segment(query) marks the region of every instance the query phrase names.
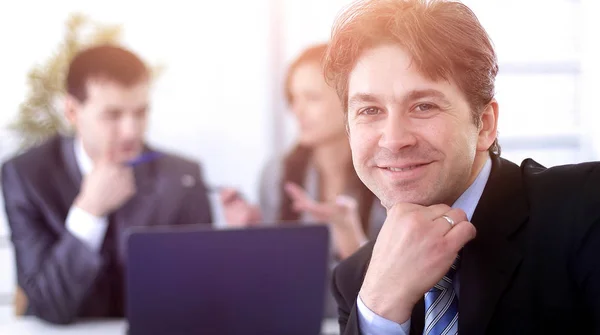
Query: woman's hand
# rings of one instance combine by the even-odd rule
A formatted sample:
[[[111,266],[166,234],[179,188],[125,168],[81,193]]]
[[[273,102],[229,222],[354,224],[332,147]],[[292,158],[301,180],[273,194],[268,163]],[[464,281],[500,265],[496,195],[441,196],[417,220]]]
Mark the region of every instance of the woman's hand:
[[[341,259],[344,259],[352,254],[357,250],[368,240],[362,228],[357,202],[354,198],[343,195],[337,197],[335,202],[318,202],[311,198],[303,188],[293,183],[286,183],[285,190],[292,200],[294,210],[308,213],[318,221],[326,223],[330,225],[333,238],[334,247],[336,252]]]

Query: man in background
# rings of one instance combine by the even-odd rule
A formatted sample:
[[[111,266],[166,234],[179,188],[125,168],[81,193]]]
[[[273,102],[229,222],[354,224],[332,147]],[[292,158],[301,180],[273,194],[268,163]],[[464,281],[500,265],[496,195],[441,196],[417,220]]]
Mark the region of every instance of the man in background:
[[[2,181],[7,217],[15,250],[18,284],[27,299],[25,312],[53,323],[70,323],[80,317],[124,317],[124,288],[125,230],[133,226],[200,224],[210,225],[212,220],[207,192],[198,163],[149,148],[144,139],[149,111],[150,71],[136,55],[120,47],[104,45],[90,48],[79,53],[71,62],[66,80],[65,115],[75,131],[74,138],[58,136],[6,162],[2,169]]]

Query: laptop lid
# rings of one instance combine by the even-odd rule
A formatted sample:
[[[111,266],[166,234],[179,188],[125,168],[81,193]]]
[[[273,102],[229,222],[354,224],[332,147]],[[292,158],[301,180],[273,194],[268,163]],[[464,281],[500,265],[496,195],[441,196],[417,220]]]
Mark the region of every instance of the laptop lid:
[[[329,231],[325,225],[297,226],[275,226],[245,229],[211,230],[196,227],[140,228],[132,231],[128,239],[128,249],[126,278],[127,294],[126,308],[130,335],[156,334],[319,334],[322,323],[329,257]]]

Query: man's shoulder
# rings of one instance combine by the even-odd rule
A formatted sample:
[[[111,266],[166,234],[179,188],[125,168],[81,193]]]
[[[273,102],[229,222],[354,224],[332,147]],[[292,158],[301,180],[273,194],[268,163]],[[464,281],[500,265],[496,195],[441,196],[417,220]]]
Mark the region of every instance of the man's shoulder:
[[[560,165],[549,167],[545,167],[534,160],[530,158],[527,158],[521,163],[521,167],[525,176],[533,179],[538,182],[551,183],[570,183],[584,180],[591,177],[594,178],[600,178],[600,162],[585,162],[581,163]]]
[[[22,174],[28,174],[42,172],[46,171],[54,165],[58,165],[61,160],[61,144],[68,139],[61,136],[54,136],[43,142],[22,152],[19,152],[2,164],[3,167],[10,166],[17,170]]]
[[[534,161],[533,159],[527,159],[522,162],[521,167],[524,181],[529,191],[535,195],[554,195],[559,198],[568,197],[572,197],[576,195],[580,195],[585,197],[600,194],[600,162],[588,162],[573,164],[555,166],[547,168]]]
[[[591,227],[600,221],[600,162],[590,162],[549,167],[545,168],[531,160],[525,160],[521,166],[523,177],[523,181],[526,191],[532,220],[537,219],[544,224],[534,226],[540,229],[555,231],[560,237],[572,241],[580,241],[587,233]]]

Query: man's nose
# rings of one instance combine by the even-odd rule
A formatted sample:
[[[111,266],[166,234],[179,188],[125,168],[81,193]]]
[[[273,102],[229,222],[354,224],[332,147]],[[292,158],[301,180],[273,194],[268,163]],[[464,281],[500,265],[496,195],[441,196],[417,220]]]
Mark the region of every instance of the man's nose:
[[[391,152],[397,152],[403,149],[403,148],[416,145],[417,139],[413,131],[411,120],[399,113],[389,113],[387,118],[383,121],[385,123],[382,129],[379,142],[379,146],[388,150]]]

